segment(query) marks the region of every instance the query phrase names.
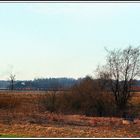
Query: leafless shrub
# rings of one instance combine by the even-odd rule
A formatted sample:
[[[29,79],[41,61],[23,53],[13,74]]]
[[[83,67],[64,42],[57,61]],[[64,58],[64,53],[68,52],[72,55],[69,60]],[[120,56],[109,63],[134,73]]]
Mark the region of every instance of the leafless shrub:
[[[57,98],[56,95],[56,91],[52,91],[50,92],[46,92],[40,99],[40,103],[42,107],[43,110],[44,108],[45,112],[47,110],[51,112],[55,112],[56,110],[56,102]]]

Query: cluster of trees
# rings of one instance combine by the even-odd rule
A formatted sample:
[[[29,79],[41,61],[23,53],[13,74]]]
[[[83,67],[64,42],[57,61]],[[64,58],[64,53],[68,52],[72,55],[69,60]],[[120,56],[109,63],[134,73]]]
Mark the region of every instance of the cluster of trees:
[[[129,47],[123,50],[117,49],[110,51],[107,50],[108,53],[107,58],[107,63],[103,66],[99,68],[98,67],[99,75],[100,79],[106,79],[107,83],[109,83],[110,87],[111,87],[110,91],[111,91],[115,99],[116,107],[117,105],[118,110],[125,110],[127,107],[128,102],[134,94],[131,91],[132,86],[135,84],[135,78],[138,78],[140,75],[140,47],[134,48],[130,46]]]
[[[97,74],[95,78],[93,79],[94,78],[88,76],[80,81],[81,82],[77,83],[73,86],[72,86],[71,90],[68,94],[58,95],[56,97],[55,93],[49,95],[49,98],[47,94],[47,98],[43,98],[43,103],[45,103],[46,108],[52,112],[54,111],[59,112],[59,111],[64,113],[69,112],[78,112],[87,115],[96,115],[101,116],[110,115],[108,116],[120,114],[118,115],[124,115],[126,111],[126,110],[130,109],[129,99],[130,100],[134,94],[133,92],[132,94],[131,87],[135,84],[136,80],[134,80],[140,76],[140,51],[139,47],[135,48],[134,48],[130,46],[129,47],[123,50],[119,49],[110,50],[112,51],[107,50],[107,55],[106,64],[102,66],[98,66],[97,71],[96,69]],[[52,103],[51,101],[52,98]]]

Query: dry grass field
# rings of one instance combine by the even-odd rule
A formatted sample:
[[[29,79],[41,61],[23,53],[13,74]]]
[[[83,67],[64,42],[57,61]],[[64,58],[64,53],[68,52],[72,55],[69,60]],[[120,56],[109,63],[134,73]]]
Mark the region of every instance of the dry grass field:
[[[140,136],[140,120],[139,118],[135,119],[134,123],[126,124],[126,125],[122,123],[122,118],[108,117],[89,117],[82,115],[67,115],[51,113],[47,111],[45,112],[39,109],[40,107],[39,100],[44,96],[44,92],[15,92],[1,91],[0,94],[0,136],[8,135],[10,136],[14,135],[18,137],[43,137],[47,138],[52,137],[77,137],[82,138],[80,137],[103,138],[112,138],[116,137],[139,138]],[[140,105],[140,93],[136,93],[131,102],[136,105]]]

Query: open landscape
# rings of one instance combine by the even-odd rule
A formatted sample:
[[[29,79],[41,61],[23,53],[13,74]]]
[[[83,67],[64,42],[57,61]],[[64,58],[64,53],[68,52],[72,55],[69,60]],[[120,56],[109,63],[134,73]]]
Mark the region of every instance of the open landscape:
[[[113,137],[112,138],[118,137],[119,138],[123,137],[132,138],[136,138],[140,137],[140,119],[138,116],[133,123],[127,124],[123,124],[123,119],[118,117],[89,117],[84,115],[74,114],[70,115],[68,114],[56,113],[52,113],[48,111],[44,111],[40,106],[39,102],[46,92],[44,91],[34,93],[34,91],[26,91],[22,92],[6,91],[5,92],[1,91],[0,94],[0,137],[25,137],[23,138],[38,137],[46,138],[53,137],[71,137],[96,138],[100,137],[107,138]],[[135,97],[131,100],[140,105],[140,93],[136,93]]]
[[[54,2],[49,1],[27,2],[0,2],[0,138],[140,138],[140,37],[140,15],[140,3],[126,2],[82,2],[66,2],[68,1]]]

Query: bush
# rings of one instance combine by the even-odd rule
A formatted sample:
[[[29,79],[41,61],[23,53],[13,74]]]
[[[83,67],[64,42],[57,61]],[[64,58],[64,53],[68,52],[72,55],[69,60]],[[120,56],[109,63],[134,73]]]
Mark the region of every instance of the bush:
[[[86,77],[80,84],[76,85],[72,88],[72,93],[76,95],[74,95],[76,101],[74,101],[75,104],[78,103],[78,106],[79,108],[83,113],[84,114],[88,116],[103,116],[114,115],[115,113],[115,102],[113,96],[104,88],[100,86],[100,82],[102,81],[94,80],[90,77]],[[77,107],[76,105],[75,107]]]
[[[80,83],[73,86],[70,91],[65,92],[56,94],[55,91],[50,92],[45,94],[40,101],[41,104],[44,109],[44,111],[57,112],[57,113],[70,114],[80,114],[90,116],[112,116],[116,114],[115,106],[115,102],[113,96],[102,87],[100,87],[100,82],[102,81],[94,80],[90,77],[86,77],[85,79],[80,82]]]

